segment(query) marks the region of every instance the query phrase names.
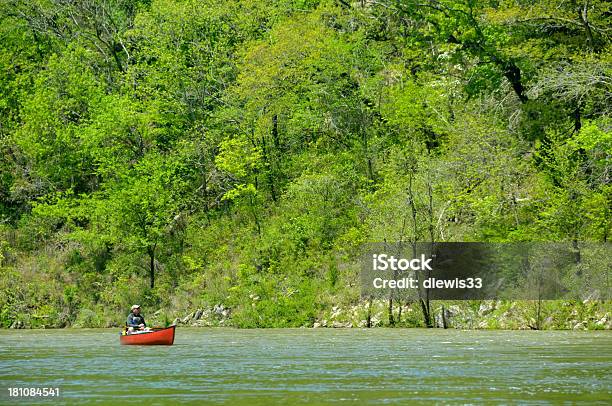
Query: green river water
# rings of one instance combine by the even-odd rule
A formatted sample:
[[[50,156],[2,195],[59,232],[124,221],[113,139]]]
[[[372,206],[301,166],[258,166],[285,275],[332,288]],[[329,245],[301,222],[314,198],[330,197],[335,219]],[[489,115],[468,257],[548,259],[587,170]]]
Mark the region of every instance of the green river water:
[[[610,404],[612,397],[612,332],[534,331],[474,331],[407,329],[285,329],[251,330],[178,328],[174,346],[119,346],[117,329],[81,330],[0,330],[0,404],[55,403],[89,403],[108,404],[139,403],[148,405],[181,403],[246,405],[343,404],[487,403],[554,404],[563,403]],[[60,387],[60,397],[53,399],[8,397],[9,387]]]

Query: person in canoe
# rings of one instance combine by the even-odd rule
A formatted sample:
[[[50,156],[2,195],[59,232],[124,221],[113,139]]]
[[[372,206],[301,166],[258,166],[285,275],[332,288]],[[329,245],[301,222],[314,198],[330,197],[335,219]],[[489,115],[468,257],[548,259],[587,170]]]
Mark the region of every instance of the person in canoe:
[[[131,311],[128,316],[126,326],[127,324],[127,329],[128,333],[134,332],[135,330],[146,331],[150,330],[146,325],[144,317],[141,313],[140,306],[138,305],[134,305],[131,307]]]

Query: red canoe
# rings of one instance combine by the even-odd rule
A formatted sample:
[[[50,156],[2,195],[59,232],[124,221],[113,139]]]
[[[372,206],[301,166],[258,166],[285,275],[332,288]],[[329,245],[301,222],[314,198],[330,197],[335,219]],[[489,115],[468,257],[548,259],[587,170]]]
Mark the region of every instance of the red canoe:
[[[120,343],[123,345],[172,345],[174,341],[175,331],[175,325],[167,328],[159,329],[149,332],[137,333],[125,335],[121,334],[120,337]]]

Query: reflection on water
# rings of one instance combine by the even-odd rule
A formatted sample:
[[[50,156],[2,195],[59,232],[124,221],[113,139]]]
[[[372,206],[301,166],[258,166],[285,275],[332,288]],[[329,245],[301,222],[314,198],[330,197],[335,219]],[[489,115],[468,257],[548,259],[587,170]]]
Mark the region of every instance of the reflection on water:
[[[240,330],[178,328],[174,347],[155,346],[151,347],[120,346],[117,330],[78,330],[0,331],[0,403],[7,402],[7,387],[61,387],[63,401],[72,404],[79,401],[108,403],[145,401],[149,404],[186,403],[271,404],[345,403],[360,404],[397,404],[418,402],[459,403],[471,402],[556,403],[563,400],[607,403],[612,397],[612,332],[469,331],[405,329],[315,329]]]

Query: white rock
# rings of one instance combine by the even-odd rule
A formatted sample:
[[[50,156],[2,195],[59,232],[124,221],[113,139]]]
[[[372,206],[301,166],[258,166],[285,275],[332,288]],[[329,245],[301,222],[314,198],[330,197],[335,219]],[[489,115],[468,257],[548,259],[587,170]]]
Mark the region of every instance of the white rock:
[[[492,303],[482,303],[479,308],[478,313],[480,316],[484,316],[492,312],[495,308],[495,304],[494,302]]]

